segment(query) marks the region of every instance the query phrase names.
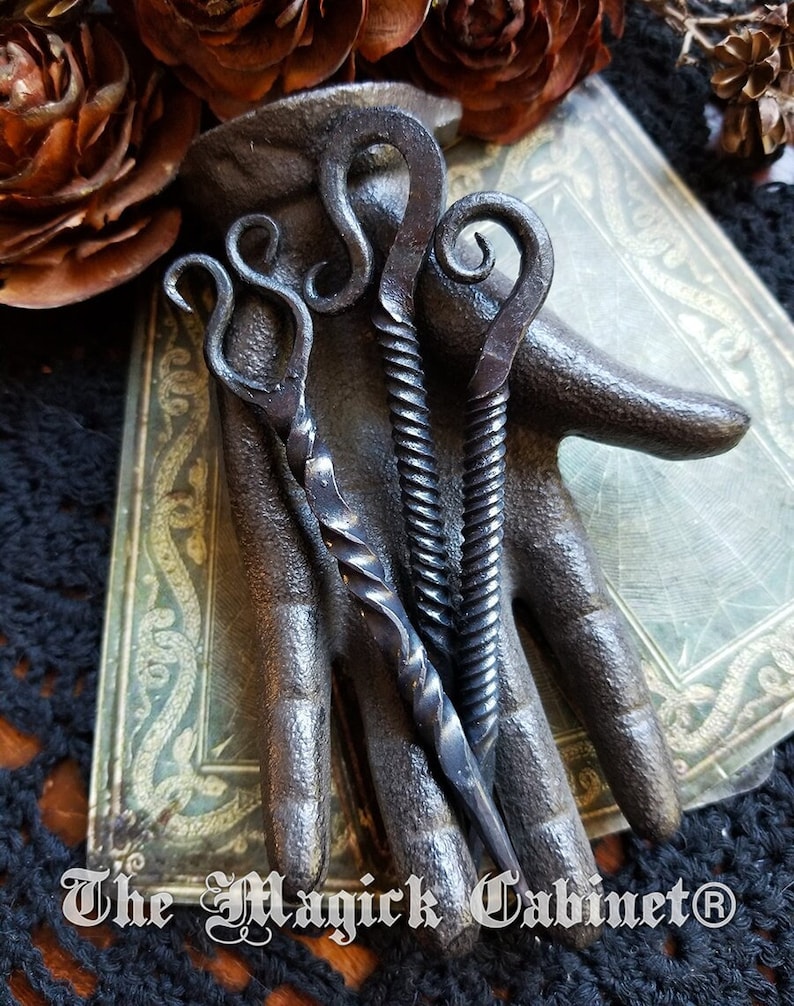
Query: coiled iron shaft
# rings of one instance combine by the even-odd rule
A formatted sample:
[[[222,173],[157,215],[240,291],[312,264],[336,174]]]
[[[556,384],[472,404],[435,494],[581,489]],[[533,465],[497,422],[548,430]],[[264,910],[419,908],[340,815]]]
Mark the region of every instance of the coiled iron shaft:
[[[434,250],[440,265],[450,277],[466,283],[478,282],[488,276],[494,264],[492,250],[481,234],[476,237],[484,258],[474,269],[465,265],[452,255],[463,228],[476,221],[493,220],[502,224],[513,237],[521,253],[520,271],[511,293],[490,325],[468,391],[464,448],[464,500],[460,614],[458,627],[457,682],[458,705],[466,732],[488,785],[493,779],[498,726],[501,563],[504,522],[506,412],[509,395],[508,378],[516,352],[527,329],[545,299],[553,274],[553,256],[549,237],[541,221],[523,202],[500,192],[465,195],[447,211],[435,231]]]
[[[333,122],[330,144],[319,166],[319,185],[324,204],[348,251],[351,275],[345,288],[329,297],[320,297],[315,290],[316,267],[309,275],[305,293],[313,309],[332,312],[348,307],[364,290],[363,273],[372,273],[372,251],[351,205],[348,184],[349,169],[357,155],[377,144],[386,144],[398,150],[408,166],[410,189],[404,214],[382,270],[372,317],[381,350],[416,612],[416,627],[449,689],[451,684],[454,622],[452,600],[448,582],[448,558],[440,496],[438,464],[430,420],[420,345],[413,321],[415,284],[445,200],[445,170],[442,153],[432,135],[413,116],[393,108],[352,109]]]
[[[469,741],[477,756],[486,781],[493,779],[495,750],[494,746],[498,733],[500,582],[504,518],[506,408],[509,395],[506,381],[497,391],[483,398],[471,397],[467,404],[463,487],[465,504],[461,561],[461,599],[457,659],[458,675],[457,708],[466,727]]]
[[[438,469],[417,336],[414,327],[390,320],[384,315],[377,315],[375,319],[382,354],[392,429],[392,436],[398,472],[411,575],[417,612],[416,623],[421,636],[437,660],[447,666],[453,652],[453,625],[451,596],[447,580],[448,560],[441,509]]]

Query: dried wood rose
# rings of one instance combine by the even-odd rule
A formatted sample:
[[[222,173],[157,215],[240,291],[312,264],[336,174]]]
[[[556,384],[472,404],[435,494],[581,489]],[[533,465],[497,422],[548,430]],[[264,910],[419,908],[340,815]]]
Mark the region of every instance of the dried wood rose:
[[[129,57],[109,28],[99,21],[77,25],[62,37],[52,30],[21,22],[0,25],[0,303],[23,307],[52,307],[87,299],[138,274],[174,243],[180,222],[179,210],[152,198],[172,180],[199,124],[199,102],[152,64],[152,60]]]
[[[761,97],[780,72],[781,58],[776,33],[766,32],[761,28],[742,26],[736,32],[728,36],[713,49],[713,58],[719,64],[711,79],[712,86],[718,97],[728,100],[735,98],[746,101],[753,101]]]
[[[456,98],[463,104],[462,130],[472,135],[499,142],[513,142],[539,123],[566,92],[583,77],[604,67],[610,59],[602,34],[604,16],[609,17],[613,34],[621,34],[624,0],[437,0],[413,42],[389,61],[389,71],[437,93]]]
[[[786,143],[794,143],[794,1],[760,9],[758,20],[749,26],[740,24],[711,50],[711,57],[715,67],[711,80],[714,93],[726,103],[719,145],[725,153],[752,160],[769,156]]]
[[[430,0],[210,0],[133,0],[137,27],[143,41],[158,59],[173,68],[183,83],[206,101],[220,119],[232,118],[269,98],[318,85],[330,79],[353,80],[357,51],[373,62],[399,46],[406,44],[422,24]]]

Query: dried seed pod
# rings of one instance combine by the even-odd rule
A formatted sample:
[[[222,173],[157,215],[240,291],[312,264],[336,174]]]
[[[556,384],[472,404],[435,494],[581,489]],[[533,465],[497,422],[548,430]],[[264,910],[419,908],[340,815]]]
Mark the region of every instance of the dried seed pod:
[[[786,142],[788,133],[786,118],[780,105],[773,95],[764,95],[756,101],[729,105],[725,112],[720,140],[722,148],[726,153],[748,159],[754,159],[771,154],[780,146]]]
[[[78,24],[62,37],[51,30],[20,22],[0,26],[0,303],[24,307],[53,307],[89,298],[138,274],[174,243],[180,222],[179,210],[153,198],[171,181],[198,127],[199,103],[154,65],[145,53],[139,61],[102,22]]]
[[[258,0],[229,0],[213,5],[199,0],[135,0],[134,9],[138,30],[146,46],[165,64],[173,67],[183,83],[206,101],[220,119],[229,119],[270,98],[321,84],[330,79],[353,80],[355,53],[358,49],[370,60],[408,42],[424,20],[428,0],[350,0],[322,5],[306,0],[282,0],[276,4]]]
[[[426,21],[411,45],[387,61],[386,69],[390,74],[410,81],[430,91],[458,99],[463,105],[462,131],[497,142],[513,142],[540,122],[572,86],[588,74],[598,71],[610,61],[602,33],[605,18],[609,18],[614,35],[622,32],[623,0],[560,0],[554,4],[535,0],[448,0],[433,4]]]
[[[741,26],[713,48],[713,57],[719,65],[711,77],[712,87],[717,96],[725,100],[757,101],[778,76],[781,65],[781,57],[778,47],[778,33],[770,33],[759,27]]]

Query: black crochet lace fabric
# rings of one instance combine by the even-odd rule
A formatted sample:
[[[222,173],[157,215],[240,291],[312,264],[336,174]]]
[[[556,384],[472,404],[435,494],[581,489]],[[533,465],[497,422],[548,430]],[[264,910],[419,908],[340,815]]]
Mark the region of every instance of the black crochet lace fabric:
[[[680,879],[690,891],[717,877],[735,893],[738,911],[725,928],[709,929],[690,918],[684,925],[609,929],[597,944],[581,953],[536,941],[526,929],[487,933],[474,954],[449,964],[423,954],[407,932],[375,928],[364,935],[381,962],[357,993],[345,987],[341,975],[294,939],[276,932],[267,947],[234,949],[247,974],[243,981],[219,981],[211,965],[217,949],[203,932],[203,914],[180,908],[168,927],[81,930],[64,921],[59,878],[67,868],[84,865],[84,844],[68,842],[68,820],[55,829],[48,794],[54,781],[72,772],[85,790],[89,773],[106,576],[121,436],[132,292],[122,291],[87,306],[45,313],[2,312],[0,355],[0,732],[19,754],[19,765],[0,769],[0,1002],[135,1004],[254,1004],[284,984],[322,1004],[492,1004],[715,1006],[794,1003],[794,741],[781,745],[771,777],[760,790],[686,816],[679,836],[661,848],[627,837],[623,863],[605,879],[609,891],[667,891]],[[707,80],[699,70],[673,70],[679,43],[642,10],[633,9],[607,78],[790,313],[794,313],[794,186],[758,186],[705,151]]]

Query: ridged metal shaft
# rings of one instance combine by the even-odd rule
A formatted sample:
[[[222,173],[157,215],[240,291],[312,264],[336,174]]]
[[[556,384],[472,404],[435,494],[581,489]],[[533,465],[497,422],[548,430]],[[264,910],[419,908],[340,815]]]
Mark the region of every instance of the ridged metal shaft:
[[[475,236],[483,257],[475,268],[462,264],[453,253],[459,236],[467,225],[485,220],[499,221],[510,232],[521,252],[520,272],[512,292],[490,325],[468,390],[464,447],[464,502],[462,559],[457,662],[457,701],[464,728],[488,785],[493,781],[499,710],[499,636],[501,613],[501,563],[504,521],[506,411],[509,394],[508,379],[512,363],[524,334],[545,299],[553,274],[553,258],[549,236],[537,216],[523,202],[501,193],[476,193],[459,199],[442,218],[435,233],[434,251],[441,266],[449,276],[465,283],[479,282],[493,269],[494,260],[491,248],[481,235]]]
[[[183,309],[191,310],[176,288],[180,276],[189,266],[202,266],[214,277],[218,298],[206,330],[205,355],[211,371],[233,392],[258,410],[284,443],[290,469],[305,493],[329,553],[335,558],[348,591],[354,597],[387,664],[396,666],[398,689],[411,708],[419,735],[437,757],[440,768],[482,837],[483,843],[500,869],[512,872],[518,879],[516,890],[520,897],[529,891],[506,829],[481,774],[459,718],[444,691],[440,679],[395,590],[388,584],[382,562],[368,542],[361,521],[343,498],[336,483],[331,455],[321,438],[305,400],[305,383],[312,338],[311,320],[304,304],[286,287],[246,267],[232,247],[229,254],[239,273],[272,299],[276,299],[291,312],[296,327],[295,340],[284,378],[272,387],[248,379],[234,370],[225,355],[224,339],[234,307],[233,285],[221,263],[205,255],[186,256],[171,266],[166,277],[166,293]],[[256,216],[245,221],[250,226],[262,226],[276,236],[275,227]],[[243,228],[238,227],[230,233],[238,242]]]
[[[316,310],[334,312],[347,307],[362,294],[373,268],[372,251],[350,202],[348,178],[354,158],[376,144],[386,144],[399,151],[408,166],[410,187],[406,208],[382,270],[372,314],[382,356],[416,614],[415,626],[443,676],[446,687],[451,687],[454,624],[452,599],[448,583],[448,556],[440,494],[436,450],[431,427],[420,344],[413,321],[413,300],[417,278],[445,200],[445,168],[442,154],[432,135],[412,116],[395,108],[350,109],[333,122],[329,146],[319,165],[319,185],[323,203],[347,249],[351,275],[344,289],[326,298],[317,294],[315,284],[319,268],[310,271],[305,292],[308,303]]]
[[[490,782],[493,777],[496,739],[498,734],[500,587],[501,558],[504,526],[504,505],[506,409],[509,394],[506,382],[494,393],[482,398],[470,398],[467,404],[464,469],[464,512],[461,566],[461,599],[457,659],[458,681],[456,703],[471,746],[478,758],[485,779]]]
[[[437,461],[424,382],[423,368],[415,329],[378,316],[376,320],[382,354],[392,429],[392,438],[398,470],[404,524],[409,552],[409,562],[417,612],[416,623],[419,633],[437,661],[445,668],[449,665],[453,651],[452,601],[448,583],[448,557],[442,517]]]
[[[387,582],[385,571],[375,552],[367,544],[360,522],[341,497],[334,479],[332,462],[325,446],[317,437],[313,424],[299,422],[287,439],[287,455],[291,470],[305,489],[310,506],[318,520],[326,546],[337,561],[347,589],[358,602],[372,634],[387,661],[396,661],[398,686],[403,698],[411,707],[415,724],[421,738],[436,754],[442,771],[480,833],[484,845],[500,868],[521,877],[521,869],[505,828],[466,736],[458,715],[444,691],[439,674],[429,660],[425,648],[412,626],[396,592]]]

